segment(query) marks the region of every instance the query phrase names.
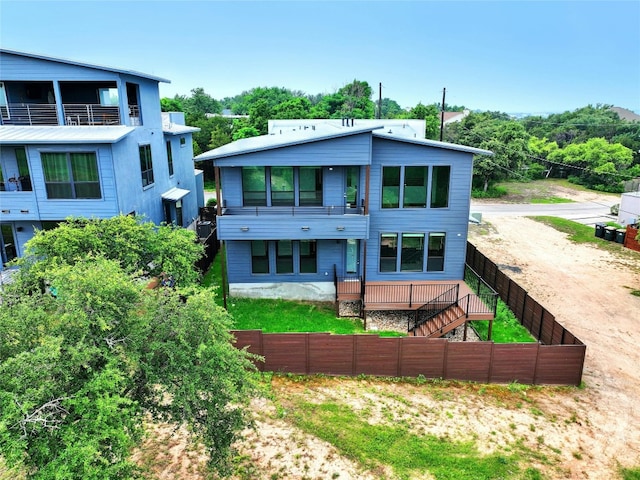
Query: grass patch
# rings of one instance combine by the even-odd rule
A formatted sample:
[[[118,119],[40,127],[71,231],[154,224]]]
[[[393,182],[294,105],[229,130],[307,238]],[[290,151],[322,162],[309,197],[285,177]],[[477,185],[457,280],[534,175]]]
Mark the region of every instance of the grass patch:
[[[557,217],[547,216],[533,216],[532,219],[569,235],[570,240],[577,243],[591,243],[599,245],[609,245],[611,242],[595,236],[594,228],[589,226],[585,225],[569,220]]]
[[[241,330],[262,329],[265,333],[288,332],[326,332],[344,334],[363,333],[364,329],[359,319],[347,319],[337,318],[332,304],[288,301],[276,299],[228,298],[227,302],[228,310],[234,320],[234,328]]]
[[[407,427],[400,424],[390,425],[376,425],[368,422],[346,406],[328,402],[318,403],[298,402],[291,418],[297,427],[332,444],[344,455],[357,461],[367,468],[381,473],[382,466],[390,466],[397,478],[404,479],[416,478],[423,472],[429,472],[435,479],[494,479],[511,478],[520,472],[519,459],[515,454],[500,454],[482,455],[474,442],[459,442],[431,435],[419,435],[408,431]]]
[[[557,204],[570,203],[574,203],[574,201],[569,199],[559,197],[551,196],[552,197],[538,198],[531,198],[530,203],[535,204]]]
[[[493,321],[491,339],[496,343],[531,343],[536,341],[534,337],[520,323],[514,314],[502,300],[498,299],[496,317]],[[482,340],[486,341],[488,338],[488,333],[489,321],[474,321],[470,322]]]
[[[522,326],[516,316],[504,302],[497,297],[496,316],[493,321],[491,339],[496,343],[530,343],[536,341],[526,328]],[[484,296],[493,292],[485,283],[478,281],[478,276],[469,268],[465,268],[465,283],[477,294]],[[470,322],[482,340],[486,341],[488,338],[489,321],[483,320]]]
[[[500,198],[505,196],[508,194],[508,190],[501,186],[492,186],[485,191],[480,189],[473,189],[471,193],[471,198]]]
[[[635,467],[637,468],[621,468],[620,471],[621,478],[624,480],[640,480],[640,467]]]
[[[260,299],[227,297],[227,309],[234,321],[233,329],[242,330],[261,330],[266,333],[303,332],[325,332],[337,334],[348,334],[365,333],[362,323],[359,319],[343,318],[336,317],[335,310],[332,303],[310,302],[300,302],[277,299]],[[222,287],[222,260],[224,256],[224,249],[220,249],[210,268],[203,277],[202,285],[208,287],[215,286]],[[380,331],[376,334],[387,337],[407,335],[398,332],[388,331]],[[216,301],[219,305],[223,304],[222,292],[220,288]]]

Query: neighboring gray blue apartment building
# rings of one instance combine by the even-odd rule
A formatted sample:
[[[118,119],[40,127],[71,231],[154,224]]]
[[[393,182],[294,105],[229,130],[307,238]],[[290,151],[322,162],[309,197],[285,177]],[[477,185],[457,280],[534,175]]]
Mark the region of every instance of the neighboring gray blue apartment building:
[[[0,216],[2,265],[22,254],[25,242],[33,236],[35,228],[46,229],[71,216],[106,218],[120,214],[138,214],[155,223],[168,222],[184,227],[192,226],[204,201],[202,173],[194,170],[191,134],[199,129],[184,125],[183,113],[162,113],[160,107],[159,83],[169,80],[137,72],[20,52],[0,49]]]
[[[464,278],[473,160],[473,155],[493,155],[489,151],[424,139],[424,123],[382,120],[279,120],[270,122],[270,134],[236,141],[199,155],[196,159],[214,161],[219,197],[217,225],[218,238],[225,244],[230,295],[316,300],[335,300],[337,283],[352,281],[364,285],[422,282],[453,283]]]

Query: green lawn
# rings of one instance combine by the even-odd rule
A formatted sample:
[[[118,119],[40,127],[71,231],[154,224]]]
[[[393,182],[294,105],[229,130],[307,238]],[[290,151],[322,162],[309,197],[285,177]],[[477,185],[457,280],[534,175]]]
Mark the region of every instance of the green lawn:
[[[234,320],[234,328],[241,330],[261,329],[265,333],[290,332],[327,332],[337,334],[346,334],[365,333],[361,319],[357,319],[336,317],[335,306],[330,303],[298,302],[275,299],[231,298],[227,299],[227,308]],[[535,340],[519,322],[505,304],[499,300],[496,318],[492,327],[492,339],[497,343],[535,342]],[[214,261],[211,268],[203,278],[203,286],[220,286],[222,250]],[[488,321],[474,322],[474,327],[483,339],[487,339]],[[393,331],[379,331],[380,336],[403,336],[404,334]],[[220,288],[217,303],[223,305],[222,293]]]

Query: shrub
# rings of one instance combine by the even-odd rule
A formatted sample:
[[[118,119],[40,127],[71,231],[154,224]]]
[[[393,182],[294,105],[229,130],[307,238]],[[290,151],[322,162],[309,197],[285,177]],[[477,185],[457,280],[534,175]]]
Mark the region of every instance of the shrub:
[[[209,207],[213,207],[217,206],[217,202],[216,198],[209,198],[206,203],[206,206]]]

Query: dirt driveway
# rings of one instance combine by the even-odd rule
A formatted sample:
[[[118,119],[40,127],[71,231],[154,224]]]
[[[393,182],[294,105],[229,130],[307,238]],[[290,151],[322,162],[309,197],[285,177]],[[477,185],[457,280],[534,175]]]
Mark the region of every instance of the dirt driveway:
[[[630,295],[631,290],[640,290],[640,257],[620,248],[625,254],[608,253],[593,246],[573,244],[566,239],[566,235],[527,218],[484,216],[489,228],[478,226],[471,229],[470,240],[480,250],[506,269],[508,274],[557,317],[555,318],[587,345],[585,367],[583,379],[587,387],[580,396],[588,429],[585,441],[593,455],[592,464],[582,478],[615,478],[611,470],[617,461],[625,465],[640,466],[640,297]],[[559,195],[581,201],[609,201],[610,197],[598,198],[598,194],[563,191]]]

